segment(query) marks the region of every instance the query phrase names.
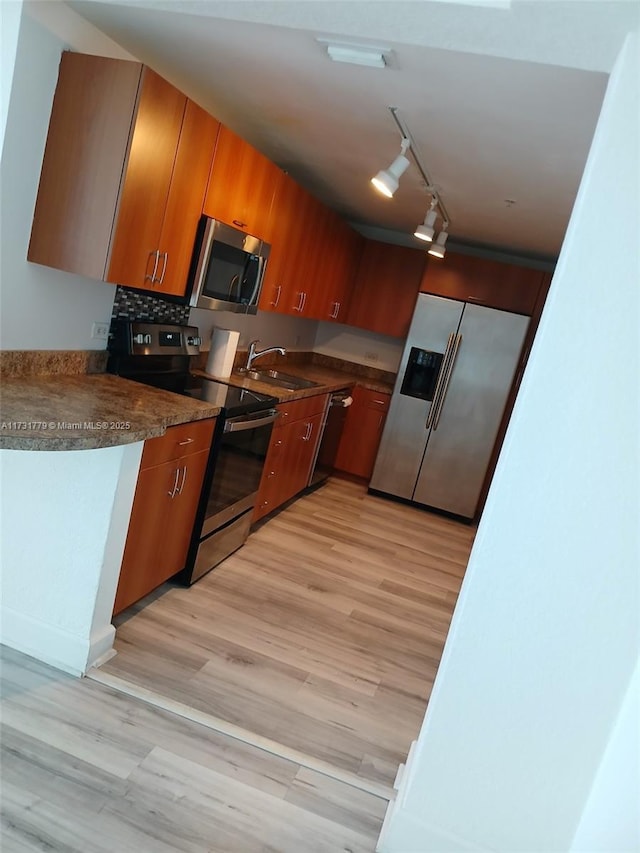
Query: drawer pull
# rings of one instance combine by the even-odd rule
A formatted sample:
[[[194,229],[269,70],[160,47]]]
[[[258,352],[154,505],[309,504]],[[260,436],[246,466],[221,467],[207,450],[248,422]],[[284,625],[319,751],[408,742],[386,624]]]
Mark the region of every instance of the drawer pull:
[[[194,438],[188,438],[184,440],[179,442],[179,446],[182,446],[187,445],[194,442]]]

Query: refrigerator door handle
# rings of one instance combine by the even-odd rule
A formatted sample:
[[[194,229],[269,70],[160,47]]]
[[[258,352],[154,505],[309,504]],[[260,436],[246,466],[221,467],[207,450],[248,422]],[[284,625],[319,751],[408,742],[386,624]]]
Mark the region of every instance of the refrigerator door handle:
[[[432,402],[429,411],[425,426],[427,430],[431,427],[437,410],[440,396],[444,383],[451,353],[452,347],[456,337],[455,333],[451,333],[448,338],[447,344],[441,366],[436,383]]]
[[[462,341],[462,335],[458,334],[456,337],[455,342],[448,366],[442,392],[438,404],[437,411],[435,415],[433,429],[437,430],[451,378],[455,362],[460,345]]]

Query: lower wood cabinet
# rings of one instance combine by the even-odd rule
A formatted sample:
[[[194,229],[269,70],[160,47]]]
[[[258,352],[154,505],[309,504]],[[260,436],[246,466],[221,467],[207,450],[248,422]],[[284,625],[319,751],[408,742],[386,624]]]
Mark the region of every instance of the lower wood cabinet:
[[[372,473],[383,429],[391,398],[391,394],[369,390],[357,385],[353,392],[353,403],[349,408],[335,462],[335,469],[369,480]]]
[[[280,417],[276,422],[266,460],[253,519],[257,521],[293,497],[307,486],[321,433],[324,415],[328,400],[328,394],[323,394],[284,404],[279,404]]]
[[[164,436],[145,442],[123,558],[114,607],[114,616],[149,593],[184,567],[212,440],[215,418],[170,427]]]

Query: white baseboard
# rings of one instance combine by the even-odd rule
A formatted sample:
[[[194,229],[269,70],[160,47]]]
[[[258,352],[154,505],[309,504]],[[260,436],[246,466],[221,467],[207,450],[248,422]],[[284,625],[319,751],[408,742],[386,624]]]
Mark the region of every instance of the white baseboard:
[[[94,663],[108,654],[113,645],[116,630],[110,625],[89,639],[62,630],[57,626],[34,619],[7,607],[1,607],[0,612],[0,642],[7,646],[75,676],[83,676]]]

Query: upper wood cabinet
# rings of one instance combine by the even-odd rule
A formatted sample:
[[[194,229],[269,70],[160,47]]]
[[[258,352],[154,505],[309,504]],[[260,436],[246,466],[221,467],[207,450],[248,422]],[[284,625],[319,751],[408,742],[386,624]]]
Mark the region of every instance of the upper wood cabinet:
[[[407,334],[423,275],[426,259],[426,252],[416,249],[367,240],[362,251],[350,304],[347,323],[382,334],[404,338]]]
[[[276,192],[282,173],[275,164],[225,126],[221,126],[216,145],[212,168],[204,205],[204,214],[241,229],[268,242],[272,240],[272,209]]]
[[[67,52],[62,55],[50,122],[28,254],[28,260],[116,284],[183,296],[197,222],[200,214],[219,123],[153,71],[138,63]],[[175,223],[179,216],[181,235],[176,235]]]
[[[275,201],[271,242],[271,250],[259,303],[259,309],[300,316],[310,317],[311,301],[311,283],[310,279],[315,261],[314,225],[321,207],[320,203],[288,175],[281,172],[280,183]]]
[[[332,211],[316,199],[289,176],[282,173],[274,203],[271,251],[259,304],[260,310],[275,311],[308,318],[346,323],[348,302],[355,272],[364,240]]]
[[[445,259],[441,261],[435,260],[428,262],[420,287],[420,291],[530,316],[534,311],[537,299],[546,274],[542,271],[497,261],[447,252]]]
[[[319,230],[320,256],[317,260],[317,274],[313,281],[314,293],[312,304],[312,316],[319,320],[346,323],[350,299],[356,271],[365,240],[337,215],[333,211],[326,209],[324,227]]]

